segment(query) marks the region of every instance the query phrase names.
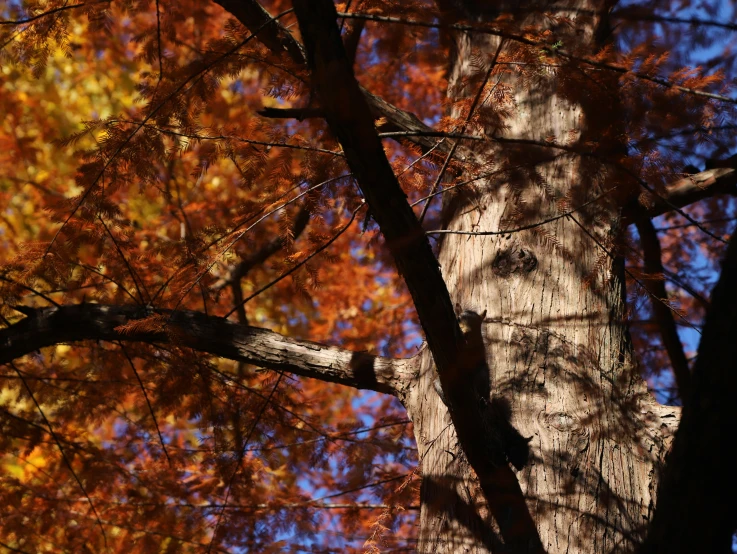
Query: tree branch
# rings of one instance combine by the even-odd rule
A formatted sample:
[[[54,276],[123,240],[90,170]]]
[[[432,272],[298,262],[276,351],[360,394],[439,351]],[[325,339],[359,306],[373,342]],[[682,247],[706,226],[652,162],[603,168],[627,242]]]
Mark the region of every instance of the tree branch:
[[[720,194],[737,194],[737,170],[730,168],[715,168],[698,173],[679,180],[666,187],[666,192],[657,196],[650,198],[652,204],[644,206],[636,199],[625,207],[624,215],[628,222],[632,223],[643,218],[652,218],[669,212],[676,208],[682,208],[698,201]]]
[[[230,281],[240,281],[252,269],[256,266],[260,265],[286,245],[286,239],[282,236],[277,236],[259,249],[247,256],[244,256],[242,260],[236,264],[231,272]],[[291,232],[294,239],[298,238],[305,229],[310,217],[310,210],[306,204],[302,205],[294,219]]]
[[[339,16],[348,19],[365,19],[371,21],[400,24],[411,26],[459,31],[469,33],[480,33],[509,39],[522,44],[544,49],[549,53],[571,61],[579,62],[585,65],[622,74],[630,73],[641,80],[652,82],[664,88],[672,89],[698,97],[712,99],[731,104],[737,104],[737,100],[728,96],[712,93],[702,90],[681,86],[672,81],[645,73],[633,71],[625,67],[591,58],[578,56],[561,49],[557,49],[553,52],[546,43],[533,39],[526,35],[507,32],[500,27],[462,24],[447,24],[366,13],[348,13],[340,12]]]
[[[212,0],[237,18],[251,33],[260,28],[258,39],[276,55],[286,53],[293,62],[299,65],[304,65],[305,61],[304,54],[301,44],[278,21],[274,20],[270,13],[254,0]],[[266,28],[262,27],[268,24]]]
[[[241,280],[255,267],[262,264],[274,254],[283,248],[286,243],[286,238],[282,236],[276,236],[257,251],[245,256],[228,271],[228,276],[218,288],[229,285],[233,291],[234,301],[238,315],[238,321],[243,324],[247,324],[244,302],[241,286]],[[298,238],[306,227],[310,217],[310,210],[306,202],[301,207],[294,220],[291,232],[293,240]]]
[[[273,18],[256,0],[214,0],[252,32],[259,30],[258,39],[275,54],[287,53],[291,60],[300,66],[306,64],[302,46],[278,21],[264,29],[261,28]],[[417,116],[396,107],[361,87],[361,90],[370,106],[375,118],[384,117],[388,122],[381,126],[381,130],[386,132],[403,131],[418,133],[418,135],[401,137],[420,146],[424,153],[433,148],[438,152],[448,155],[451,145],[446,142],[440,144],[429,135],[437,131],[424,124]],[[301,119],[322,115],[322,110],[313,108],[282,109],[266,108],[259,113],[266,117],[294,117]],[[466,148],[458,148],[455,157],[461,161],[469,161],[474,158],[474,154]]]
[[[684,407],[682,417],[657,495],[658,500],[648,536],[639,551],[640,554],[706,552],[727,553],[732,551],[732,537],[737,524],[737,474],[734,470],[734,443],[737,436],[737,411],[734,407],[734,392],[737,388],[737,267],[737,235],[733,235],[727,250],[719,281],[713,292],[693,372],[691,393]]]
[[[364,88],[359,87],[364,96],[374,117],[383,117],[388,121],[378,129],[382,132],[407,131],[416,135],[403,137],[421,147],[423,154],[434,148],[438,153],[449,154],[453,145],[447,142],[439,143],[431,137],[437,136],[437,131],[423,123],[415,114],[402,110],[387,102],[382,98],[371,93]],[[475,159],[475,154],[467,148],[460,147],[456,149],[455,158],[463,162],[468,162]]]
[[[196,312],[161,310],[136,306],[113,306],[93,304],[81,304],[30,311],[24,307],[23,312],[30,315],[20,321],[0,331],[0,363],[8,363],[21,356],[54,344],[87,340],[154,342],[182,345],[201,352],[262,367],[349,386],[394,395],[411,375],[411,362],[407,360],[395,360],[323,345],[309,341],[294,340],[265,329],[240,325],[225,319]],[[149,326],[142,320],[153,319]]]
[[[452,367],[458,354],[461,342],[461,335],[450,298],[431,247],[390,166],[375,128],[369,105],[354,76],[350,62],[345,54],[336,21],[337,15],[331,0],[308,1],[296,0],[293,3],[307,51],[309,65],[312,70],[314,87],[324,108],[327,122],[343,148],[350,168],[382,233],[414,300],[426,337],[441,371]],[[433,298],[435,302],[426,302],[427,298]]]
[[[685,401],[689,398],[691,378],[690,370],[677,329],[673,314],[673,310],[668,303],[668,298],[663,275],[662,255],[660,242],[651,220],[647,219],[637,220],[637,227],[643,251],[645,276],[642,281],[649,294],[655,319],[664,345],[670,359],[679,393],[680,398]]]
[[[443,391],[459,441],[478,478],[483,492],[498,520],[505,542],[523,541],[529,553],[543,552],[543,548],[515,477],[508,465],[500,464],[489,455],[489,445],[497,444],[486,425],[481,403],[476,400],[473,390],[463,378],[473,369],[469,365],[476,359],[468,354],[449,294],[429,242],[393,172],[376,131],[369,105],[353,74],[352,65],[345,53],[336,21],[337,14],[332,0],[292,0],[305,45],[314,88],[326,113],[328,125],[342,146],[351,169],[412,297],[439,375]],[[507,521],[527,521],[529,525],[509,527]],[[493,510],[502,503],[504,510]]]

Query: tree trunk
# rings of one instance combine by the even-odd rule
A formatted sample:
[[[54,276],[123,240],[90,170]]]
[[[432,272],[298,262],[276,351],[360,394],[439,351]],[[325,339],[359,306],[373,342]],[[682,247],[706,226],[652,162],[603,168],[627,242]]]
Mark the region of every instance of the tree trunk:
[[[596,553],[629,551],[641,542],[653,508],[658,467],[677,421],[677,409],[661,407],[651,398],[635,364],[624,319],[623,268],[607,248],[620,231],[621,208],[613,197],[607,195],[574,213],[528,230],[500,235],[444,235],[439,251],[439,260],[452,300],[463,308],[487,313],[483,327],[493,397],[511,405],[511,423],[524,437],[530,437],[531,459],[521,472],[500,472],[500,506],[487,506],[459,446],[447,410],[432,386],[436,375],[428,349],[421,354],[418,377],[403,399],[414,424],[423,480],[419,552],[538,552],[537,537],[546,553]],[[533,151],[537,164],[502,146],[477,153],[498,169],[507,166],[503,179],[481,181],[444,203],[444,216],[448,230],[469,232],[506,230],[546,220],[559,214],[558,200],[567,199],[572,210],[606,192],[607,180],[596,182],[580,157],[541,148]],[[514,90],[514,112],[505,131],[486,128],[487,135],[545,142],[551,136],[555,144],[568,144],[597,135],[603,123],[592,123],[584,102],[571,100],[572,95],[551,71],[532,82],[516,77],[492,75],[481,100],[495,108],[489,89],[504,85]],[[449,99],[472,98],[481,84],[473,61],[482,58],[490,65],[499,47],[499,37],[458,35],[449,86]],[[593,40],[596,22],[592,19],[576,27]],[[508,169],[524,160],[531,167],[515,171]],[[515,531],[531,521],[533,534]],[[574,7],[592,10],[599,7],[581,1]],[[511,45],[501,44],[500,56]]]

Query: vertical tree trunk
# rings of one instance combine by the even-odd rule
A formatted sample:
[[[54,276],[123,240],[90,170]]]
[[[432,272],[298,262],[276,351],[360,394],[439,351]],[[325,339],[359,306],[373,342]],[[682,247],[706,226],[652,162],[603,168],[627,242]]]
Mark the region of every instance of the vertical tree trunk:
[[[606,246],[619,232],[619,208],[612,194],[572,214],[529,230],[494,236],[448,235],[442,240],[439,259],[452,299],[464,309],[488,310],[483,328],[493,396],[510,402],[513,426],[525,437],[531,437],[531,461],[516,477],[542,546],[549,553],[596,553],[630,551],[641,539],[653,506],[656,474],[670,431],[676,424],[675,410],[658,406],[650,397],[636,367],[623,318],[624,303],[621,269]],[[414,423],[423,479],[419,552],[527,552],[525,544],[510,544],[501,528],[523,523],[505,522],[505,510],[489,510],[460,449],[446,409],[432,387],[435,371],[428,350],[423,353],[418,378],[404,400]],[[573,209],[606,192],[607,179],[595,181],[581,157],[541,148],[517,152],[506,146],[476,152],[499,168],[509,168],[503,179],[482,181],[452,198],[444,207],[448,230],[472,232],[504,230],[539,222],[561,213],[556,201],[565,198]],[[537,79],[492,76],[486,88],[510,86],[516,101],[506,129],[486,129],[490,136],[569,144],[600,132],[602,121],[592,122],[584,102],[571,100],[572,94],[550,69],[542,68]],[[490,64],[499,46],[499,37],[458,35],[449,88],[450,99],[473,98],[479,86],[477,59]],[[575,29],[593,39],[596,23],[591,17]],[[575,8],[597,9],[593,2],[577,2]],[[495,95],[483,93],[480,103],[495,103]],[[515,45],[501,44],[501,56]]]

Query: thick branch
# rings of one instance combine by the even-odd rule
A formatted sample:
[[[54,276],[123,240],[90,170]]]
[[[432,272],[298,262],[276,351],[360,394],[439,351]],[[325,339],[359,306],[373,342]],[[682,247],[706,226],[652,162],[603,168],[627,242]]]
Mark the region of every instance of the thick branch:
[[[698,201],[720,194],[737,194],[737,170],[730,168],[718,168],[707,170],[697,174],[691,175],[668,186],[665,194],[650,199],[652,204],[648,206],[643,206],[636,200],[626,207],[624,214],[626,218],[630,223],[643,218],[652,218],[674,210],[674,208],[682,208]]]
[[[439,141],[436,137],[448,134],[439,132],[423,123],[416,115],[399,109],[381,98],[360,87],[375,119],[384,118],[386,122],[377,129],[383,133],[399,132],[408,134],[392,137],[398,140],[408,140],[421,147],[423,154],[433,149],[439,154],[449,154],[452,148],[452,143],[448,141]],[[308,118],[325,117],[325,111],[319,108],[273,108],[267,107],[258,111],[260,116],[270,118],[293,118],[301,121]],[[476,155],[470,150],[464,147],[458,147],[455,152],[454,157],[463,162],[474,160]],[[467,136],[455,137],[478,139],[477,137]]]
[[[434,148],[438,153],[449,154],[453,144],[448,141],[439,142],[433,135],[437,135],[437,131],[423,123],[417,116],[412,113],[401,110],[379,97],[360,87],[364,95],[374,117],[384,117],[388,122],[380,127],[380,132],[405,131],[416,133],[416,135],[403,137],[404,139],[409,140],[422,148],[423,154]],[[458,147],[454,155],[455,158],[463,162],[473,161],[476,156],[472,151],[464,147]]]
[[[345,53],[336,22],[337,14],[332,0],[294,0],[293,4],[305,45],[314,88],[321,100],[329,127],[341,144],[351,169],[411,294],[440,378],[443,392],[461,445],[478,478],[486,499],[491,506],[510,495],[521,500],[519,486],[507,464],[500,465],[487,454],[495,439],[483,424],[485,420],[482,406],[462,376],[470,374],[469,359],[449,294],[429,242],[391,168],[373,124],[373,118],[368,104],[354,76],[351,64]],[[524,541],[527,553],[543,551],[532,523],[508,539]],[[509,521],[515,521],[527,511],[523,500],[517,504],[505,501]]]
[[[238,19],[252,33],[258,32],[258,39],[268,48],[277,55],[286,52],[294,63],[301,65],[305,64],[304,54],[298,41],[277,21],[255,0],[213,0]]]
[[[461,335],[455,319],[454,309],[431,247],[392,170],[375,129],[369,105],[354,76],[350,62],[346,56],[336,22],[337,15],[332,0],[306,1],[297,0],[293,3],[307,51],[308,63],[313,74],[313,85],[324,108],[327,122],[343,148],[349,165],[380,229],[415,302],[430,347],[441,372],[452,367],[460,351]]]
[[[737,411],[734,406],[734,395],[737,384],[737,237],[733,235],[727,251],[719,281],[713,292],[693,372],[691,393],[683,411],[682,419],[674,441],[673,449],[668,458],[658,495],[658,502],[647,539],[640,550],[640,554],[673,554],[697,552],[724,553],[732,552],[732,537],[737,525],[737,474],[734,470],[734,443],[737,438]]]
[[[396,395],[410,375],[410,362],[406,360],[393,360],[305,341],[291,339],[269,330],[237,324],[222,318],[206,315],[198,312],[158,310],[133,306],[110,306],[94,304],[83,304],[35,310],[20,308],[28,317],[0,331],[0,363],[6,363],[43,347],[61,343],[90,340],[155,342],[181,345],[206,353],[263,367],[358,388]],[[121,327],[156,315],[164,317],[148,326],[145,322],[122,329]]]
[[[689,367],[677,329],[672,310],[668,303],[668,297],[663,276],[662,253],[659,239],[650,218],[637,221],[637,227],[643,251],[644,263],[644,268],[647,275],[643,281],[650,296],[653,312],[662,340],[670,359],[681,399],[687,400],[690,393],[690,385],[691,377]]]

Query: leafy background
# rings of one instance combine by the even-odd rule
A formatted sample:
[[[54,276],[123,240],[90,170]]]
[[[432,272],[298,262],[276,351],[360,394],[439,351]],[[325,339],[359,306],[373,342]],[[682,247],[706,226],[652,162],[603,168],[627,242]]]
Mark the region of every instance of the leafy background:
[[[131,303],[198,310],[293,336],[398,358],[414,354],[422,339],[411,302],[346,167],[340,148],[320,119],[283,120],[260,117],[259,109],[314,106],[305,68],[271,52],[217,4],[196,2],[94,2],[82,4],[8,1],[0,11],[0,126],[0,315],[7,326],[23,316],[11,307],[83,303]],[[393,398],[199,355],[180,345],[92,343],[49,347],[3,368],[0,376],[1,542],[13,551],[33,552],[301,551],[413,550],[418,503],[417,454],[406,412]],[[616,8],[614,35],[623,65],[695,88],[734,96],[735,32],[736,8],[727,2],[662,2],[623,3]],[[632,75],[620,78],[629,163],[644,179],[663,185],[683,176],[683,167],[736,152],[734,105],[671,93]],[[445,106],[447,42],[439,29],[365,22],[356,56],[357,78],[371,91],[443,132],[460,128]],[[695,353],[699,327],[724,245],[676,213],[656,221],[664,254],[665,280],[687,349]],[[668,358],[655,331],[647,295],[638,281],[629,280],[629,304],[633,335],[645,373],[661,398],[676,402]],[[412,203],[426,197],[438,175],[440,162],[408,143],[385,140],[385,150]],[[729,196],[709,199],[685,211],[717,237],[727,237],[734,225],[735,203]],[[432,2],[341,3],[339,10],[428,20]],[[636,231],[622,248],[633,276],[643,267]],[[479,114],[467,131],[471,132],[492,119],[514,116],[500,111]],[[439,227],[438,201],[428,211],[426,227]],[[272,15],[290,9],[288,1],[265,3]],[[294,14],[285,14],[280,21],[297,33]],[[343,20],[345,35],[356,32],[357,20]],[[608,60],[614,52],[589,53]],[[564,26],[569,14],[555,13]]]

